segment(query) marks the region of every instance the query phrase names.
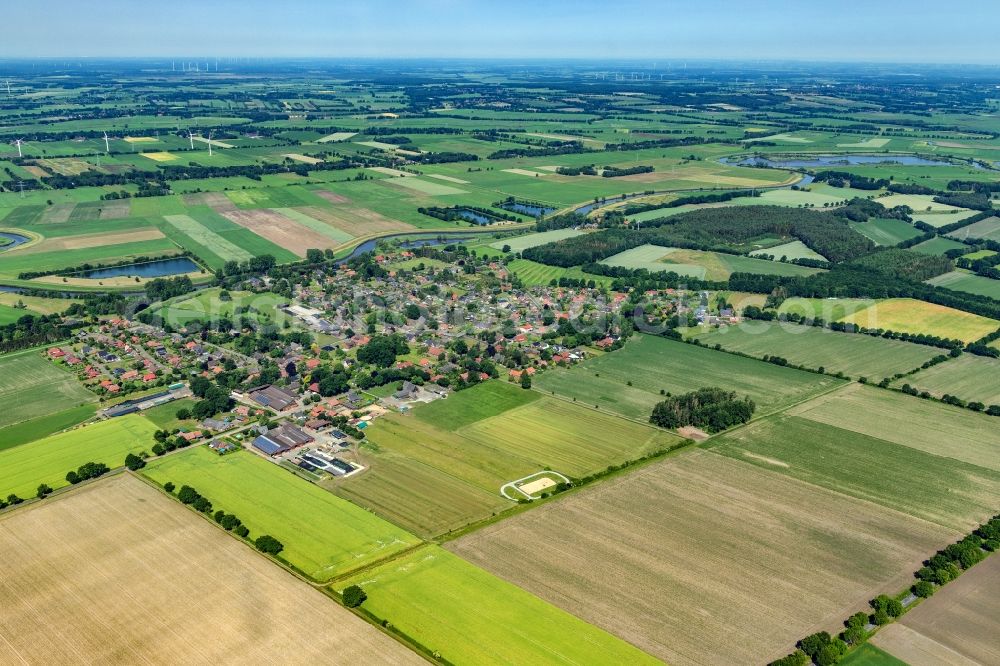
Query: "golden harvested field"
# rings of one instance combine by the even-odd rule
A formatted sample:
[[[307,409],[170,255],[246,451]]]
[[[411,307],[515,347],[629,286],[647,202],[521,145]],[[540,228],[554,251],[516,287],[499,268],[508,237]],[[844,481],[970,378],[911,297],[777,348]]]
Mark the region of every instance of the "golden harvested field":
[[[304,226],[277,212],[269,209],[255,209],[251,210],[233,210],[220,213],[229,220],[246,228],[258,235],[292,252],[300,257],[305,257],[307,249],[314,248],[321,249],[334,247],[338,244],[326,236]]]
[[[225,663],[424,663],[416,655],[202,518],[134,477],[122,474],[0,517],[0,552],[4,552],[4,573],[0,593],[0,663],[97,663],[101,664],[152,663],[216,664]]]
[[[173,161],[179,159],[177,155],[164,151],[158,151],[156,152],[147,152],[139,153],[144,157],[159,162]]]
[[[763,663],[788,653],[796,640],[816,630],[836,631],[844,618],[879,593],[903,588],[925,557],[958,536],[957,532],[790,478],[783,474],[695,449],[502,522],[446,545],[450,550],[672,664]]]
[[[869,307],[853,313],[838,320],[866,328],[879,328],[901,333],[928,334],[951,339],[958,339],[967,343],[974,341],[1000,328],[1000,321],[938,305],[913,299],[900,298],[879,301]]]
[[[872,641],[877,645],[913,666],[932,666],[938,664],[1000,664],[1000,558],[994,554],[942,588],[935,595],[904,615],[899,622],[879,632]]]

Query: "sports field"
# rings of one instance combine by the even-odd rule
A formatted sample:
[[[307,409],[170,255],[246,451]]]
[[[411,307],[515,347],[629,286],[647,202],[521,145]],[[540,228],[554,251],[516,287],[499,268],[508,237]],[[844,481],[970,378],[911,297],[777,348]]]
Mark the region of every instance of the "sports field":
[[[955,270],[927,280],[928,284],[958,291],[984,296],[995,299],[1000,301],[1000,281],[985,277],[963,270]]]
[[[967,343],[977,340],[987,334],[1000,328],[1000,321],[939,305],[913,299],[897,298],[879,301],[862,310],[852,313],[837,320],[870,329],[883,329],[901,333],[928,334],[949,339],[957,339]]]
[[[776,409],[813,396],[842,382],[834,378],[782,367],[756,360],[649,335],[639,335],[628,342],[624,348],[586,361],[568,369],[553,368],[534,378],[533,386],[544,393],[551,392],[634,419],[646,421],[656,403],[663,399],[661,392],[682,393],[705,387],[725,387],[741,395],[748,395],[756,402],[758,414]]]
[[[945,586],[893,624],[878,632],[871,642],[912,666],[936,666],[940,664],[972,665],[1000,664],[1000,643],[997,639],[995,629],[996,618],[1000,616],[1000,558],[994,555],[979,563]]]
[[[167,660],[179,663],[227,663],[236,659],[245,663],[318,663],[335,655],[338,663],[370,662],[414,664],[425,663],[406,648],[271,563],[224,532],[137,479],[124,474],[0,517],[0,549],[4,554],[4,584],[0,588],[0,663],[158,663]],[[308,640],[287,628],[291,620],[310,631]]]
[[[712,439],[709,444],[716,452],[928,521],[950,529],[967,531],[994,513],[1000,499],[1000,435],[988,425],[990,417],[970,413],[968,420],[950,409],[917,398],[854,384],[783,413]]]
[[[897,381],[892,385],[897,387],[907,383],[921,391],[927,391],[939,398],[946,394],[955,396],[968,402],[977,401],[987,405],[1000,404],[1000,359],[964,354],[961,357],[939,364]]]
[[[47,437],[0,452],[0,498],[12,493],[24,498],[34,497],[39,484],[44,483],[55,489],[69,485],[65,479],[66,473],[88,462],[104,463],[111,468],[121,467],[127,453],[138,453],[152,448],[155,425],[143,417],[133,414],[85,426]]]
[[[921,560],[958,533],[800,481],[773,471],[697,449],[643,468],[485,528],[446,545],[449,550],[674,665],[764,663],[788,653],[796,640],[820,628],[831,630],[875,594],[906,585]]]
[[[372,467],[372,471],[337,483],[335,491],[426,538],[464,526],[512,505],[498,494],[502,484],[548,468],[577,478],[682,441],[666,432],[524,389],[502,381],[491,381],[454,394],[447,399],[416,407],[411,416],[389,415],[376,421],[367,431],[368,443],[361,449],[362,461]]]
[[[828,329],[785,323],[753,321],[748,320],[738,325],[704,330],[699,326],[694,336],[707,346],[721,345],[723,349],[744,353],[759,358],[766,355],[782,357],[794,364],[816,369],[823,368],[827,372],[842,372],[852,377],[866,377],[876,380],[915,369],[942,352],[932,347],[866,335],[835,332]]]
[[[82,405],[96,402],[96,396],[79,383],[73,374],[42,356],[43,352],[38,350],[29,350],[0,356],[0,404],[4,405],[0,416],[0,428],[51,414]]]
[[[190,485],[220,508],[237,515],[254,534],[270,534],[284,544],[283,558],[313,579],[324,581],[392,555],[416,544],[418,540],[406,532],[343,500],[248,452],[219,456],[206,447],[199,446],[151,463],[142,473],[162,485],[167,482]]]
[[[449,662],[460,664],[654,664],[659,662],[631,645],[434,545],[428,545],[404,557],[338,583],[338,590],[352,584],[360,585],[369,597],[363,607],[378,618],[386,620]]]

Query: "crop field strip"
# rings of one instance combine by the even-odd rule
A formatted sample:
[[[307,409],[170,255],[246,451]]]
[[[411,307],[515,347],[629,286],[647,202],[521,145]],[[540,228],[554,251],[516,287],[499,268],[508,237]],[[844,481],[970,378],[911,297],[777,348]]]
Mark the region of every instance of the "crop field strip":
[[[376,616],[385,619],[452,663],[486,664],[497,663],[594,664],[655,664],[660,662],[635,647],[515,586],[489,574],[435,545],[427,545],[403,557],[338,583],[338,589],[354,583],[362,586],[368,596],[365,608]]]
[[[705,450],[691,450],[447,543],[447,549],[673,664],[758,663],[779,657],[798,638],[820,628],[829,628],[878,591],[903,586],[924,556],[959,533]],[[621,596],[613,590],[644,590],[643,594]]]
[[[759,413],[784,407],[831,389],[843,381],[835,378],[782,367],[756,360],[650,335],[639,335],[615,353],[588,360],[570,369],[550,369],[536,378],[532,385],[544,393],[550,392],[633,419],[646,422],[654,405],[662,399],[661,390],[673,393],[682,393],[706,386],[725,386],[741,395],[748,395],[756,402]]]
[[[962,356],[920,371],[914,375],[894,382],[893,386],[897,388],[907,383],[921,391],[928,391],[935,397],[940,398],[947,394],[955,396],[967,402],[980,402],[987,406],[1000,403],[1000,359],[964,354]]]
[[[316,662],[336,653],[338,659],[411,664],[425,663],[415,654],[284,571],[199,516],[135,478],[124,474],[0,517],[0,549],[4,554],[4,583],[0,588],[0,663],[149,663],[162,661],[166,655],[182,663],[222,663],[236,658],[247,663],[290,661]],[[309,641],[283,628],[291,618],[310,629]]]
[[[0,452],[0,498],[14,492],[22,498],[34,497],[38,485],[44,483],[55,489],[69,485],[65,479],[66,473],[88,462],[104,463],[111,468],[121,467],[128,453],[139,453],[151,447],[156,426],[141,416],[132,414],[111,420],[107,420],[46,437]]]
[[[161,485],[169,482],[191,486],[218,506],[238,515],[252,532],[271,534],[286,546],[281,556],[313,580],[325,581],[404,550],[420,543],[415,537],[360,508],[321,489],[250,453],[241,452],[221,457],[203,446],[156,461],[142,472]]]
[[[958,339],[968,343],[976,340],[1000,328],[1000,322],[989,318],[943,306],[913,299],[900,298],[882,300],[837,320],[870,329],[882,329],[900,333],[927,334],[950,339]]]
[[[76,378],[69,372],[41,356],[42,351],[32,350],[0,357],[0,400],[5,407],[0,418],[0,428],[21,422],[45,416],[69,408],[96,402],[96,396],[77,382]]]
[[[816,369],[822,367],[827,372],[842,372],[851,377],[866,377],[877,380],[918,368],[925,362],[941,354],[941,350],[933,347],[861,334],[836,332],[829,329],[798,325],[786,322],[777,323],[757,321],[745,321],[739,325],[705,330],[700,327],[692,330],[692,335],[706,346],[713,347],[718,343],[724,349],[756,357],[779,356],[794,364]]]

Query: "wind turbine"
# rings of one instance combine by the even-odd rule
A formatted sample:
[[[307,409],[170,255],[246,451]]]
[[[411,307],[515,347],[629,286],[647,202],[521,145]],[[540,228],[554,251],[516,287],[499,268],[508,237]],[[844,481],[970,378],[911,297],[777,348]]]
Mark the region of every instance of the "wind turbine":
[[[208,137],[208,143],[209,155],[211,158],[212,154],[212,137],[214,130],[213,130],[209,132]]]
[[[194,148],[193,141],[193,135],[191,131],[189,129],[188,135],[189,137],[190,147],[193,151]]]
[[[21,147],[23,142],[21,138],[15,140],[15,144],[17,148],[19,158],[23,156]]]
[[[9,78],[5,80],[8,97],[12,97]]]
[[[110,155],[109,139],[108,135],[106,131],[103,132],[104,139],[106,146],[106,153]]]

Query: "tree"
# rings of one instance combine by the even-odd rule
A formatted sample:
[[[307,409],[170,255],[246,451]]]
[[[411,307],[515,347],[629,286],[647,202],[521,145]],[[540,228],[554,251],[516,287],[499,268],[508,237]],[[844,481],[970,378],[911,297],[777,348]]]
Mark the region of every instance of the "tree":
[[[360,606],[367,598],[367,596],[363,589],[357,585],[351,585],[344,589],[342,595],[344,604],[349,608],[355,608]]]
[[[414,320],[419,319],[420,315],[420,308],[415,304],[411,303],[406,306],[404,313],[407,319],[410,320]]]
[[[201,495],[193,488],[187,485],[183,485],[178,492],[177,496],[180,501],[185,504],[193,504]]]
[[[800,640],[798,646],[805,654],[814,659],[820,652],[823,648],[830,644],[831,640],[831,635],[827,632],[823,631],[808,636]]]
[[[38,486],[36,494],[36,498],[42,499],[53,492],[53,489],[48,485],[43,483]]]
[[[801,650],[796,649],[793,653],[772,662],[771,662],[770,666],[806,666],[810,660],[808,656]]]
[[[175,484],[172,482],[168,482],[164,484],[164,490],[169,493],[173,493],[173,492],[175,488]]]
[[[384,368],[391,366],[395,361],[397,356],[409,353],[409,348],[405,340],[401,335],[394,334],[392,335],[376,335],[366,344],[360,347],[357,352],[357,357],[360,362]]]
[[[67,482],[73,485],[79,484],[81,480],[76,472],[71,470],[67,473],[65,478]]]
[[[913,585],[912,590],[915,595],[922,598],[927,598],[934,594],[934,585],[927,581],[921,580]]]
[[[191,418],[191,413],[190,409],[186,408],[182,408],[177,411],[175,415],[178,420],[187,420]]]
[[[284,547],[282,543],[270,535],[262,535],[255,540],[254,545],[260,551],[272,555],[277,555],[282,551]]]
[[[520,379],[520,384],[522,389],[531,389],[532,383],[531,376],[526,372],[522,372]]]
[[[125,465],[129,470],[136,471],[146,466],[145,461],[140,457],[130,452],[125,459]]]

